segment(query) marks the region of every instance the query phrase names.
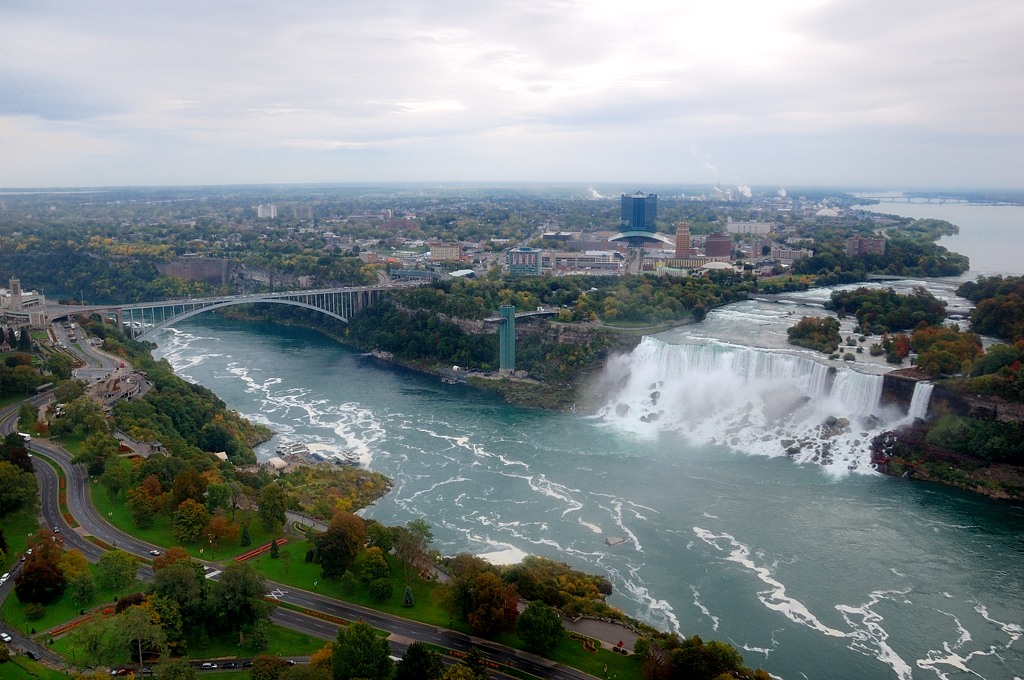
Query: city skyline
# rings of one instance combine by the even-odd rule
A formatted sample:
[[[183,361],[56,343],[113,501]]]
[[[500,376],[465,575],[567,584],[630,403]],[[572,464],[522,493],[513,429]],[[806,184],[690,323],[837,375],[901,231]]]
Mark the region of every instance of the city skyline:
[[[795,0],[687,3],[647,0],[627,6],[607,1],[442,2],[310,3],[290,7],[267,1],[146,5],[115,0],[89,5],[59,0],[47,3],[12,1],[0,6],[0,21],[6,27],[0,72],[0,188],[354,182],[624,182],[630,185],[701,184],[746,192],[750,186],[834,186],[876,188],[1024,188],[1024,82],[1017,65],[1024,60],[1024,4],[1008,0],[910,2]]]

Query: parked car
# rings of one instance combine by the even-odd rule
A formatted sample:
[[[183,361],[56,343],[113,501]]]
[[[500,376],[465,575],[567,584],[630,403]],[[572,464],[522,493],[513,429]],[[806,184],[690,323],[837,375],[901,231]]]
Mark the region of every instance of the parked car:
[[[0,640],[1,640],[6,643],[10,643],[12,640],[11,636],[5,632],[0,632]]]
[[[226,662],[221,665],[222,670],[223,669],[237,669],[240,665],[236,662]]]
[[[30,649],[25,652],[26,655],[32,659],[37,661],[40,660],[41,656],[36,652],[35,651]]]
[[[201,664],[201,669],[206,670],[217,669],[219,664],[212,662],[205,662]]]

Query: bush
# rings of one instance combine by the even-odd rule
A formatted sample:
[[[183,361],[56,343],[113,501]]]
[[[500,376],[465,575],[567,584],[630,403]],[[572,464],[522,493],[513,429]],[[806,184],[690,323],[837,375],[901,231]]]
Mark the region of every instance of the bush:
[[[369,588],[370,595],[376,602],[386,602],[391,598],[393,591],[392,585],[389,579],[383,578],[379,578],[370,583]]]
[[[843,360],[847,362],[852,362],[856,360],[854,353],[848,352],[846,352],[843,356]]]
[[[31,602],[25,605],[25,613],[26,619],[31,621],[38,620],[44,617],[46,613],[46,608],[43,604]]]

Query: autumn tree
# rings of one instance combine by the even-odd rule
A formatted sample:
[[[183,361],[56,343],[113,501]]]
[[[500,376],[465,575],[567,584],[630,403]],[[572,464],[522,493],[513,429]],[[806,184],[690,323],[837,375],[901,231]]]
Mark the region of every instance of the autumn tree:
[[[403,563],[405,570],[406,582],[410,583],[414,574],[418,572],[418,564],[426,558],[428,548],[433,539],[429,523],[421,518],[417,518],[408,522],[405,527],[394,528],[396,554]]]
[[[517,598],[514,586],[507,585],[493,572],[488,571],[480,574],[475,579],[471,593],[471,607],[466,616],[475,633],[485,636],[510,627],[515,623]]]
[[[365,525],[362,519],[351,513],[340,511],[332,519],[327,530],[315,537],[313,542],[312,561],[320,565],[324,578],[334,578],[342,576],[352,563],[365,541]]]
[[[178,507],[173,516],[173,534],[176,539],[184,543],[194,543],[203,533],[210,520],[209,514],[204,505],[188,497]]]

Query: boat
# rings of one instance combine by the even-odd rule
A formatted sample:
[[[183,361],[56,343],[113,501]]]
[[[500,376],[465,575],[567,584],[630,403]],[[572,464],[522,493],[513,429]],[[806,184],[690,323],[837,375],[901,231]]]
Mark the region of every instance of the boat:
[[[276,454],[279,456],[298,454],[309,454],[309,449],[305,443],[298,441],[283,441],[277,445]]]
[[[346,465],[357,465],[361,463],[360,455],[351,449],[346,449],[334,454],[335,460],[336,463]]]

